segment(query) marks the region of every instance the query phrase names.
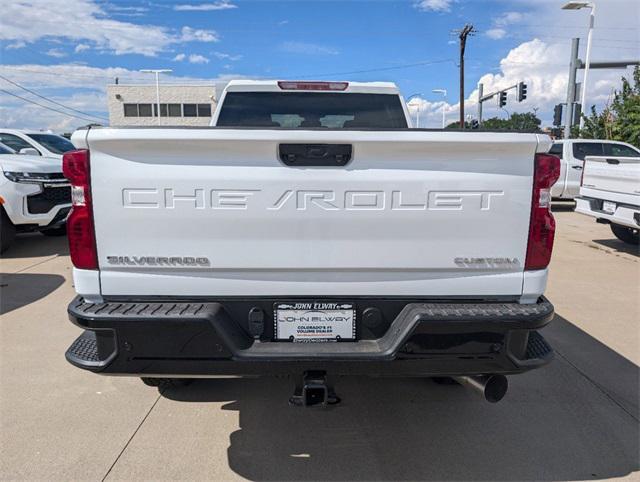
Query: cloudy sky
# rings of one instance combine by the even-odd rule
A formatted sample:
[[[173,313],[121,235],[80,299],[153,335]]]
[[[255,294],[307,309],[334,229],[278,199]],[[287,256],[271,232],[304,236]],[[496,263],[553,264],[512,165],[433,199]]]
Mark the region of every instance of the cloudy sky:
[[[458,48],[456,35],[451,32],[470,22],[477,31],[467,44],[465,92],[469,113],[476,113],[477,83],[482,81],[486,93],[523,81],[528,83],[529,99],[518,105],[513,92],[509,94],[508,112],[534,110],[549,125],[554,104],[565,101],[571,37],[581,37],[580,56],[584,58],[589,10],[561,11],[564,0],[413,0],[384,1],[174,0],[13,0],[4,4],[0,23],[0,125],[27,128],[47,128],[61,132],[107,117],[105,88],[116,76],[124,83],[143,83],[152,80],[137,70],[147,68],[171,68],[174,74],[163,79],[167,83],[196,83],[222,81],[236,77],[370,81],[385,80],[396,82],[406,97],[418,93],[412,103],[414,115],[420,109],[421,127],[439,127],[443,104],[450,122],[456,119],[458,102]],[[598,0],[592,60],[640,59],[640,0]],[[587,104],[603,105],[631,69],[593,71],[589,78]],[[485,117],[508,115],[490,102],[485,103]],[[447,89],[446,101],[432,89]],[[48,110],[23,99],[48,106]]]

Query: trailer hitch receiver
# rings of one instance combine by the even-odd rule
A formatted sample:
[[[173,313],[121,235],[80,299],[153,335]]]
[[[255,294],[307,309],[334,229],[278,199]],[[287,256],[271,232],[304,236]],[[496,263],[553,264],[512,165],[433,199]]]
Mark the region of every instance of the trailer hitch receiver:
[[[294,406],[310,407],[319,405],[324,406],[333,405],[339,403],[340,399],[337,397],[333,388],[328,382],[326,372],[322,371],[306,371],[297,382],[293,396],[289,399],[289,403]]]

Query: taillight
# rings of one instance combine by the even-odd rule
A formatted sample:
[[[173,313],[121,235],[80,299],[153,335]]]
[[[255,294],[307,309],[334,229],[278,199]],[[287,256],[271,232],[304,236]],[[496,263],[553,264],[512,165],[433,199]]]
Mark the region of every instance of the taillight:
[[[300,90],[323,91],[342,91],[346,90],[348,86],[348,82],[328,82],[306,81],[278,81],[279,88],[283,90]]]
[[[532,202],[527,252],[525,264],[525,270],[536,270],[546,268],[550,261],[552,252],[555,230],[555,221],[550,209],[551,203],[551,186],[558,180],[560,173],[560,158],[547,154],[536,154],[535,159]]]
[[[98,267],[90,187],[89,150],[76,150],[68,152],[63,155],[63,173],[70,182],[72,191],[72,208],[67,221],[67,232],[72,263],[78,269],[97,269]]]

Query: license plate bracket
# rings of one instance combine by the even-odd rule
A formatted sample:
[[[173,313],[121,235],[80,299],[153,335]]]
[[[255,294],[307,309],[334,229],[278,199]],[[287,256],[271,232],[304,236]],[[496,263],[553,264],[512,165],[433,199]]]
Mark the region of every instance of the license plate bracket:
[[[331,342],[354,341],[356,337],[356,317],[355,304],[348,302],[314,301],[296,301],[294,302],[279,302],[274,304],[274,332],[276,341],[307,342]]]
[[[611,214],[615,213],[616,208],[616,204],[615,202],[607,201],[603,201],[603,205],[602,208],[604,212]]]

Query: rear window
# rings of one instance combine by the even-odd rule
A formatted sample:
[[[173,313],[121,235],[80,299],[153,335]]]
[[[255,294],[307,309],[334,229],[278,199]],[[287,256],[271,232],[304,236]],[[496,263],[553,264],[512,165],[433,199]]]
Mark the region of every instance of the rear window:
[[[573,157],[580,160],[584,160],[586,156],[603,156],[603,147],[602,143],[593,142],[587,143],[573,143]]]
[[[398,95],[389,94],[272,92],[228,92],[225,97],[217,123],[218,126],[231,127],[256,127],[317,128],[338,129],[345,128],[407,128],[407,123]]]
[[[56,154],[61,154],[75,149],[74,145],[67,139],[61,136],[50,134],[27,134],[27,136],[31,138],[43,146],[50,151]]]
[[[559,143],[554,143],[556,144],[553,144],[549,151],[549,154],[552,154],[558,156],[561,160],[563,156],[563,144]]]

